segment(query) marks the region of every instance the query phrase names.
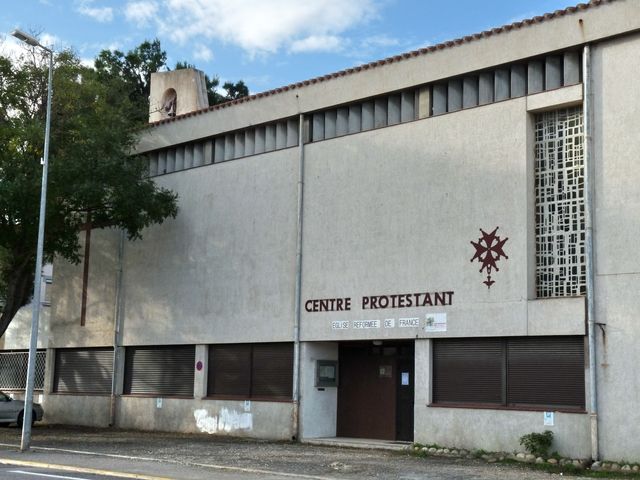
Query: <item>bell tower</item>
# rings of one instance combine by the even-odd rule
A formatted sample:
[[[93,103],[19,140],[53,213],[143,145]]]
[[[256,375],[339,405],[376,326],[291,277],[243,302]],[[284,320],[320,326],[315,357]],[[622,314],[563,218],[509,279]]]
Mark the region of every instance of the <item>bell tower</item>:
[[[188,68],[164,72],[151,73],[149,123],[155,122],[205,108],[209,106],[206,88],[205,76],[203,72],[195,69]]]

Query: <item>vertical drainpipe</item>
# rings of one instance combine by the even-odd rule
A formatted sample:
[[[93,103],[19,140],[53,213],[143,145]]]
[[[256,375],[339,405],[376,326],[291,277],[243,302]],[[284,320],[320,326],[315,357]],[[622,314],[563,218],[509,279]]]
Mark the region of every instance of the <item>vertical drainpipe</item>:
[[[590,46],[585,44],[583,52],[583,102],[584,118],[585,188],[585,216],[586,236],[585,240],[586,256],[586,277],[587,281],[586,290],[587,304],[588,336],[590,403],[589,401],[591,442],[591,454],[594,461],[599,459],[597,395],[596,356],[595,321],[594,273],[593,222],[593,158],[592,154],[593,140],[592,103],[593,98],[592,85],[591,56]]]
[[[109,426],[115,426],[116,418],[116,400],[118,387],[119,355],[120,337],[122,318],[122,288],[123,266],[123,259],[125,236],[125,232],[122,228],[120,232],[117,257],[116,287],[115,294],[114,317],[113,353],[112,374],[112,379],[110,403],[109,422]]]
[[[303,220],[304,167],[304,114],[299,114],[299,128],[298,137],[299,145],[298,168],[297,197],[297,225],[296,248],[296,271],[295,288],[294,337],[293,394],[292,430],[295,441],[299,439],[299,411],[300,389],[300,330],[301,308],[301,287],[302,265],[302,244]]]

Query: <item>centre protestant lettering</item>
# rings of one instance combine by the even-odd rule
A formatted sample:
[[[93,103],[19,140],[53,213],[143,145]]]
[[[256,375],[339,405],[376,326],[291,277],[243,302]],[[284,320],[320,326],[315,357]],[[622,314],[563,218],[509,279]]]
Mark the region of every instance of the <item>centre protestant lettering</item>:
[[[432,306],[447,306],[452,304],[453,291],[443,291],[439,292],[426,292],[395,294],[363,296],[361,299],[361,306],[362,310],[367,310],[397,308],[425,307]],[[343,297],[341,298],[315,299],[306,300],[305,305],[306,312],[350,311],[352,306],[352,297]]]

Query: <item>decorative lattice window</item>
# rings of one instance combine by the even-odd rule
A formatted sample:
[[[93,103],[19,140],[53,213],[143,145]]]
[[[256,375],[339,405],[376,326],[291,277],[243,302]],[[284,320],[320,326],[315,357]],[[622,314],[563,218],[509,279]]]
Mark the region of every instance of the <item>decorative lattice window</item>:
[[[535,116],[535,152],[536,240],[536,281],[537,297],[542,298],[581,295],[586,292],[585,242],[584,160],[583,135],[583,113],[580,107],[542,113]]]

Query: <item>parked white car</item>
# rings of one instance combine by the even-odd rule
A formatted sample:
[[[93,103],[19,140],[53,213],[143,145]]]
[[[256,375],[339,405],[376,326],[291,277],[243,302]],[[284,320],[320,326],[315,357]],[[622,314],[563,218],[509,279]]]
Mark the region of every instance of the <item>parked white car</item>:
[[[6,426],[12,423],[16,423],[18,427],[22,427],[24,414],[24,401],[20,400],[14,400],[3,392],[0,391],[0,425]],[[32,423],[36,421],[41,421],[43,416],[43,410],[42,406],[36,403],[33,403]]]

